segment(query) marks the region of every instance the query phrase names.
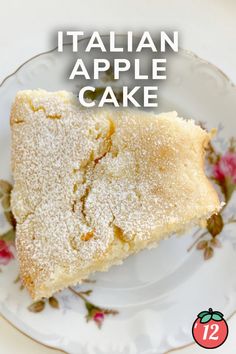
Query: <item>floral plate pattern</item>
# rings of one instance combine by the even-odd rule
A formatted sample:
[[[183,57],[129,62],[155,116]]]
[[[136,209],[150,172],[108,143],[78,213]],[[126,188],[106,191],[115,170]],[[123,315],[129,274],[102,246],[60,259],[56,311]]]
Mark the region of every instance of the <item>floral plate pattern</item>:
[[[18,90],[38,87],[50,90],[65,89],[76,91],[76,84],[62,80],[62,74],[66,69],[71,58],[68,51],[62,56],[55,51],[40,55],[24,65],[0,87],[0,115],[1,119],[0,140],[0,193],[1,205],[0,228],[0,312],[19,329],[40,342],[72,354],[87,353],[162,353],[192,342],[191,325],[197,313],[203,308],[213,307],[224,313],[226,318],[236,310],[236,281],[234,275],[236,268],[236,200],[235,196],[236,176],[236,154],[235,133],[236,89],[218,69],[185,51],[180,51],[178,55],[170,59],[168,79],[160,88],[159,111],[177,110],[180,115],[193,118],[209,129],[218,128],[218,132],[207,152],[207,172],[219,193],[224,205],[220,214],[212,216],[208,221],[205,228],[191,230],[181,237],[174,236],[170,239],[162,242],[156,249],[146,250],[126,260],[122,266],[113,267],[106,273],[95,274],[78,287],[70,288],[50,298],[33,303],[19,280],[14,246],[15,222],[10,209],[11,176],[10,165],[10,137],[9,118],[10,106],[15,94]]]

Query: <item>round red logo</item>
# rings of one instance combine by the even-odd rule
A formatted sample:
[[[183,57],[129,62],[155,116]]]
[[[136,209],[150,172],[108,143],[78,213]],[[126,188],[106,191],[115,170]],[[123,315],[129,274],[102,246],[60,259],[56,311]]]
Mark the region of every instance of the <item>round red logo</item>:
[[[217,348],[223,344],[226,340],[228,335],[228,326],[226,322],[223,318],[223,314],[218,311],[213,311],[211,308],[207,311],[203,311],[198,314],[198,318],[195,321],[193,325],[192,330],[193,337],[196,343],[202,347],[208,349],[212,349]]]

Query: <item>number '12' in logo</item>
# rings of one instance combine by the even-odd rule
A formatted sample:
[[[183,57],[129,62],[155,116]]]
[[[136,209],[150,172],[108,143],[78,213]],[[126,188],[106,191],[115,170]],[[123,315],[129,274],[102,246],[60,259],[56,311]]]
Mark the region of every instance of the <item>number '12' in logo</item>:
[[[226,340],[228,336],[228,326],[226,322],[223,318],[223,314],[218,311],[213,311],[210,307],[209,310],[200,312],[198,316],[193,325],[192,330],[193,337],[196,343],[202,347],[208,349],[212,349],[217,348],[223,344]]]

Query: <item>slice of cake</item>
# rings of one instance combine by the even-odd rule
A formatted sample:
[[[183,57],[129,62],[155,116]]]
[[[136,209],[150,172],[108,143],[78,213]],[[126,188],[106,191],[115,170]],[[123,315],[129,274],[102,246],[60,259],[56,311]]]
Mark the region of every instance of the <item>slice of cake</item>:
[[[34,299],[51,296],[54,292],[87,278],[91,272],[107,270],[111,265],[118,264],[129,255],[157,243],[162,239],[189,226],[200,222],[219,210],[220,206],[217,195],[204,173],[204,150],[211,136],[191,120],[187,121],[177,117],[176,112],[157,115],[136,110],[94,109],[85,109],[78,104],[76,97],[67,92],[48,92],[40,90],[18,92],[11,113],[12,141],[12,164],[15,183],[12,195],[12,208],[17,221],[16,244],[20,266],[20,273],[24,284]]]

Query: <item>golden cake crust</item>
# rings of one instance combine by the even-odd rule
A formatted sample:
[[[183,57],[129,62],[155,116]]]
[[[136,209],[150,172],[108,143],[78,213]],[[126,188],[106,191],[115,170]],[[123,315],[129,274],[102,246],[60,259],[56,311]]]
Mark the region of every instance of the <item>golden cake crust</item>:
[[[16,244],[22,280],[34,298],[49,297],[56,291],[85,279],[91,272],[107,270],[111,265],[120,263],[125,257],[146,247],[155,244],[172,233],[181,231],[187,226],[198,222],[219,210],[220,204],[216,193],[204,173],[204,150],[211,136],[191,120],[185,120],[178,118],[175,112],[157,115],[136,110],[86,109],[80,106],[72,94],[64,91],[51,93],[41,90],[22,91],[17,94],[11,113],[12,141],[12,166],[15,183],[12,195],[12,209],[17,221]]]

